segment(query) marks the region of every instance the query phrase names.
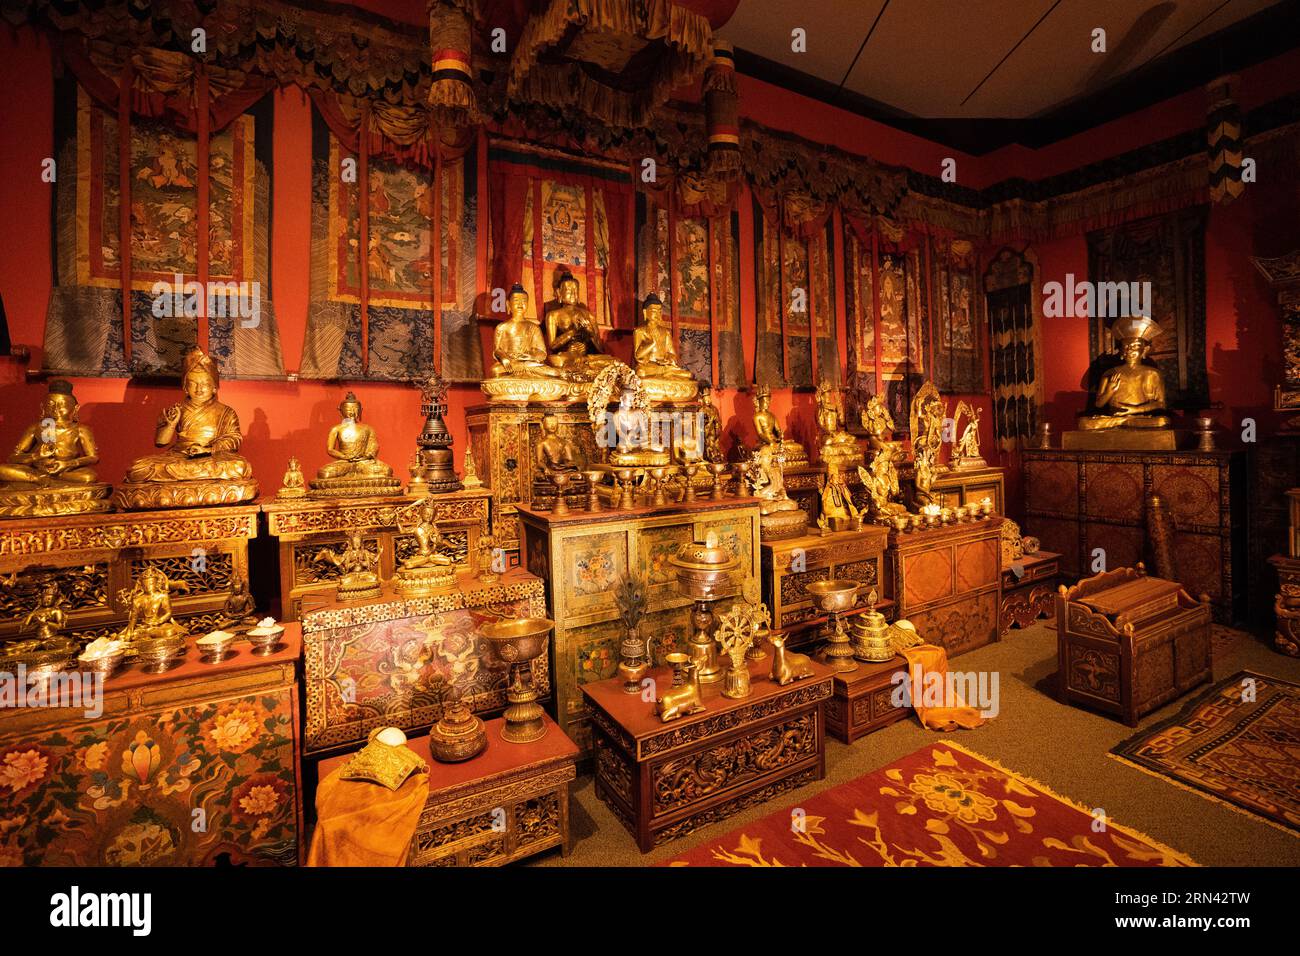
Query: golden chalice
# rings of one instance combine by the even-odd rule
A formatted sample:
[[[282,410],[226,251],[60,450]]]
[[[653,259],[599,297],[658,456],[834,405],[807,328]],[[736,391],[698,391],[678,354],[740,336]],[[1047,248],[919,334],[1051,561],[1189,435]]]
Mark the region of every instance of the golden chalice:
[[[509,706],[504,710],[505,724],[501,737],[509,743],[527,743],[540,739],[546,732],[543,709],[537,702],[538,695],[533,684],[532,661],[546,652],[548,635],[554,627],[554,622],[544,618],[520,618],[484,624],[479,627],[479,634],[487,641],[497,659],[510,668],[510,679],[507,695]]]
[[[597,470],[589,470],[582,473],[588,482],[589,492],[587,506],[588,513],[598,513],[603,510],[599,493],[599,486],[603,478],[604,472]]]
[[[713,478],[712,493],[712,500],[723,500],[727,484],[727,480],[723,477],[730,468],[725,462],[709,462],[707,468]]]
[[[561,516],[568,515],[570,510],[565,497],[566,489],[575,475],[564,472],[556,472],[550,476],[551,480],[555,484],[556,493],[551,513],[555,516]]]
[[[720,664],[717,646],[711,634],[714,624],[712,605],[723,596],[720,592],[731,583],[733,573],[739,565],[739,560],[717,544],[716,537],[711,531],[706,542],[684,544],[669,562],[676,570],[677,580],[683,594],[696,603],[691,619],[696,631],[689,641],[691,660],[698,666],[698,677],[701,683],[712,683],[723,679],[724,671]]]
[[[841,614],[853,608],[862,585],[857,581],[845,579],[834,579],[810,583],[806,588],[817,610],[828,615],[830,636],[818,655],[824,663],[829,664],[836,672],[847,673],[857,670],[858,665],[855,661],[852,645],[840,618]]]

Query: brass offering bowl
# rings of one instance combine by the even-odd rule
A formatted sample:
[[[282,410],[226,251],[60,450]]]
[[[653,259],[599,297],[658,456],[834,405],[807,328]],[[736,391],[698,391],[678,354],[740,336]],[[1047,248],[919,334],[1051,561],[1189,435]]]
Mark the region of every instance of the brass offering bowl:
[[[682,686],[685,682],[685,666],[690,660],[690,655],[682,652],[669,652],[664,658],[667,664],[672,667],[673,673],[672,687],[677,687]]]
[[[106,678],[110,676],[120,668],[126,657],[126,648],[123,644],[118,650],[110,653],[94,655],[89,657],[82,655],[77,658],[78,664],[90,672],[102,674]]]
[[[284,625],[277,624],[269,627],[258,626],[250,629],[245,635],[252,646],[252,653],[258,656],[270,656],[279,646],[280,638],[284,632]]]
[[[840,615],[854,607],[862,586],[858,581],[846,579],[833,579],[810,583],[806,588],[816,608],[830,618],[828,640],[820,652],[821,659],[839,673],[849,673],[858,669],[850,639],[843,627]]]
[[[519,618],[480,625],[478,632],[488,643],[496,657],[510,668],[510,685],[507,691],[508,707],[504,710],[505,724],[502,730],[502,738],[511,743],[527,743],[541,738],[546,732],[543,708],[536,703],[538,695],[533,685],[532,661],[546,651],[548,637],[555,623],[546,618]]]
[[[184,637],[168,637],[143,638],[133,642],[133,657],[142,664],[145,671],[149,673],[161,673],[177,665],[186,650]]]
[[[214,631],[196,640],[196,646],[204,663],[217,663],[230,656],[232,646],[236,638],[234,634],[223,631]]]

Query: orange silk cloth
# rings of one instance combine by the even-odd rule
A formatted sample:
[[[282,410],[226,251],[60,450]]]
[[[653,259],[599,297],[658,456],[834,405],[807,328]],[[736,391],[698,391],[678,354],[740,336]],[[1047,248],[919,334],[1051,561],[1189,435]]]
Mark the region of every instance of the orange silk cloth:
[[[950,731],[960,728],[973,730],[987,721],[975,707],[966,706],[960,695],[954,694],[953,706],[922,706],[926,696],[927,682],[937,680],[945,687],[948,668],[946,649],[937,645],[923,644],[902,651],[908,662],[908,676],[910,680],[910,693],[913,706],[924,727],[931,730]]]
[[[405,865],[410,843],[429,792],[428,772],[414,772],[395,792],[377,783],[340,779],[341,766],[330,773],[318,786],[316,797],[317,824],[313,833],[307,861],[308,866],[388,867]]]

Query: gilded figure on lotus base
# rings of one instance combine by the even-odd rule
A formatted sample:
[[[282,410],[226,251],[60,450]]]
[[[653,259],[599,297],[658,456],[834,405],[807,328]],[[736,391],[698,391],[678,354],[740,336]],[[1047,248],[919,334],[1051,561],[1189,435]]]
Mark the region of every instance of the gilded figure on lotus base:
[[[65,380],[57,379],[50,382],[41,409],[41,418],[24,431],[7,462],[0,465],[0,517],[43,516],[102,512],[109,509],[110,485],[99,482],[94,466],[100,460],[91,429],[77,421],[78,406],[71,384]]]
[[[393,468],[377,458],[378,440],[373,428],[361,421],[362,405],[352,392],[348,392],[338,407],[341,418],[340,423],[332,427],[327,440],[327,454],[334,460],[321,466],[312,482],[309,496],[314,498],[359,497],[374,495],[401,494],[401,482],[393,474]]]

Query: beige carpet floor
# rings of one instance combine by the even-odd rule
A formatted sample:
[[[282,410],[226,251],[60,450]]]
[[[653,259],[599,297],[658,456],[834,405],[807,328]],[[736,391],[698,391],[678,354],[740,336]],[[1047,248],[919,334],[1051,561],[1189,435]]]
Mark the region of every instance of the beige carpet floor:
[[[933,740],[948,737],[1074,800],[1105,811],[1108,817],[1185,853],[1204,866],[1300,866],[1300,839],[1263,822],[1125,765],[1106,755],[1115,744],[1157,721],[1173,714],[1191,695],[1144,718],[1136,730],[1111,717],[1061,705],[1040,687],[1056,668],[1056,631],[1040,624],[1024,630],[1013,630],[1005,640],[954,659],[954,670],[999,672],[1000,714],[981,728],[944,735],[922,729],[914,715],[846,746],[827,737],[827,774],[824,780],[786,794],[642,855],[628,832],[595,796],[591,775],[580,775],[574,786],[570,812],[574,851],[565,859],[556,851],[527,861],[538,866],[641,866],[661,862],[738,826],[882,767]],[[1260,637],[1246,635],[1213,663],[1215,681],[1244,669],[1300,682],[1300,661],[1277,654]]]

